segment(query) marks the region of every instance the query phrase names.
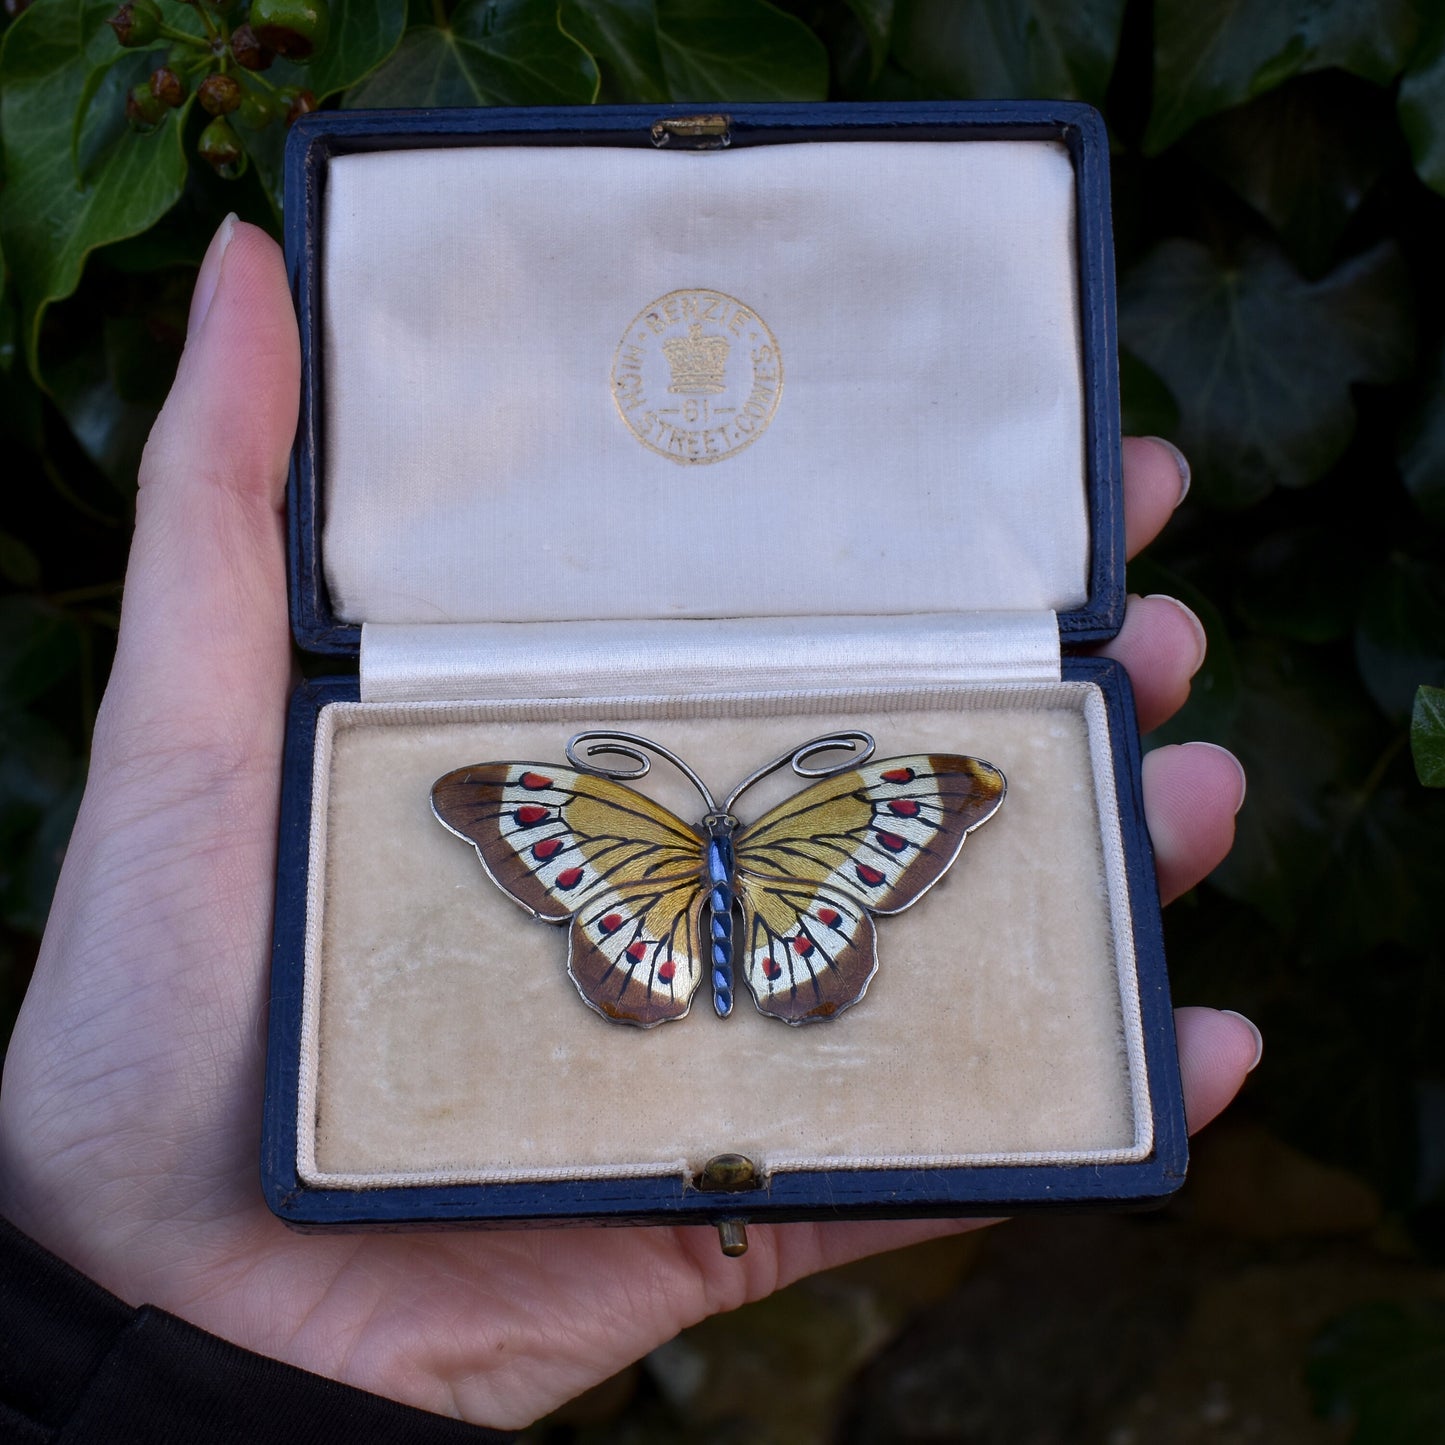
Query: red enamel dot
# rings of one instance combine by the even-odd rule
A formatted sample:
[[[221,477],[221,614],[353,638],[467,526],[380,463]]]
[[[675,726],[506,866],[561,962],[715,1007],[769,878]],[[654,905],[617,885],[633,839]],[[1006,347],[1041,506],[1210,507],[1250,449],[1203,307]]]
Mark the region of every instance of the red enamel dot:
[[[519,825],[526,827],[531,827],[547,819],[550,815],[550,809],[537,805],[525,805],[517,809],[515,816]]]
[[[624,921],[621,915],[614,913],[610,913],[602,918],[599,924],[600,931],[605,935],[610,935],[622,926]]]
[[[902,799],[890,802],[887,809],[895,815],[906,818],[916,817],[920,810],[919,804],[916,800],[908,799]]]
[[[878,841],[883,847],[892,852],[901,852],[907,845],[907,840],[898,835],[878,829],[876,835]]]
[[[776,962],[773,958],[769,957],[762,963],[762,970],[766,978],[770,980],[774,980],[778,978],[782,972],[781,965]]]
[[[627,956],[635,962],[640,962],[645,958],[647,950],[646,944],[640,940],[629,945],[625,951]]]
[[[531,791],[541,791],[553,787],[553,779],[534,772],[528,771],[523,774],[519,781],[521,786]]]
[[[664,983],[672,983],[676,973],[676,967],[673,961],[669,959],[661,964],[657,970],[657,977]]]
[[[818,919],[826,926],[832,927],[840,921],[840,915],[837,911],[830,908],[820,908],[817,914]]]
[[[814,949],[814,943],[804,935],[798,935],[791,940],[793,950],[803,957],[809,956]]]
[[[868,865],[859,864],[856,869],[859,879],[868,886],[876,886],[882,883],[885,877],[884,873]]]
[[[553,857],[564,848],[564,839],[557,837],[553,837],[538,842],[532,849],[533,856],[538,859],[544,861]]]
[[[556,885],[564,890],[573,888],[580,880],[582,876],[582,869],[578,867],[573,867],[564,870],[557,875]]]
[[[884,771],[881,775],[882,780],[890,783],[901,784],[912,781],[915,777],[914,769],[908,768],[901,768]]]

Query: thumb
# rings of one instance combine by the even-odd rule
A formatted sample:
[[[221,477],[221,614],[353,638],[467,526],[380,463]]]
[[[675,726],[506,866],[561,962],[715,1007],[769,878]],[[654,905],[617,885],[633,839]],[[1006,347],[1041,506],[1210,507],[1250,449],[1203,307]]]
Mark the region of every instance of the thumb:
[[[116,661],[96,737],[96,763],[116,765],[159,755],[183,765],[185,757],[219,749],[235,760],[274,749],[289,672],[281,499],[297,414],[299,352],[297,329],[279,249],[264,233],[229,216],[218,230],[198,276],[186,345],[177,377],[144,453]]]

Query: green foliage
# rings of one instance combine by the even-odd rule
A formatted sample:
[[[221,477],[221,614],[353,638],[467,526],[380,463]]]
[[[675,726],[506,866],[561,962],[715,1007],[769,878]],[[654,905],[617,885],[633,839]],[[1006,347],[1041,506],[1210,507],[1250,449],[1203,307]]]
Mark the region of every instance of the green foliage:
[[[1423,39],[1399,87],[1399,118],[1413,155],[1416,168],[1421,178],[1438,192],[1445,193],[1445,11],[1437,9],[1430,30]]]
[[[1155,7],[1156,60],[1154,108],[1145,137],[1145,149],[1155,154],[1182,136],[1197,121],[1266,92],[1300,73],[1336,66],[1384,86],[1398,76],[1419,34],[1417,0],[1332,0],[1325,4],[1304,0],[1228,0],[1224,3],[1201,4],[1191,0],[1157,0]]]
[[[894,52],[898,64],[928,94],[972,98],[1017,97],[1070,97],[1102,104],[1113,65],[1124,11],[1124,0],[980,0],[960,6],[949,0],[900,0],[895,21]]]
[[[394,57],[351,89],[347,105],[377,107],[432,107],[535,104],[586,104],[597,97],[597,67],[589,55],[560,31],[552,0],[462,0],[443,26],[422,24],[411,27]]]
[[[1417,774],[1421,783],[1430,787],[1445,787],[1445,688],[1421,685],[1415,695],[1411,723],[1411,748]]]
[[[1431,1299],[1405,1305],[1381,1304],[1362,1307],[1337,1320],[1316,1340],[1307,1374],[1317,1410],[1329,1417],[1354,1421],[1351,1445],[1435,1445],[1445,1434],[1445,1305]]]
[[[1220,258],[1201,242],[1171,238],[1147,255],[1127,278],[1119,299],[1122,342],[1164,380],[1181,408],[1178,441],[1190,457],[1195,476],[1209,500],[1234,507],[1259,502],[1276,483],[1297,488],[1319,479],[1340,456],[1354,432],[1351,385],[1402,379],[1411,354],[1408,292],[1397,253],[1386,244],[1346,263],[1317,283],[1305,282],[1273,247],[1250,240],[1235,258]]]
[[[1445,8],[1419,0],[969,0],[332,0],[329,42],[304,66],[279,59],[257,79],[239,76],[250,95],[309,88],[320,105],[438,106],[1026,96],[1078,96],[1103,106],[1113,142],[1125,425],[1178,440],[1192,460],[1196,486],[1169,533],[1130,577],[1133,588],[1182,596],[1205,620],[1211,650],[1188,707],[1154,742],[1211,738],[1238,751],[1251,775],[1234,855],[1166,924],[1179,999],[1237,1007],[1262,1023],[1270,1051],[1251,1087],[1256,1111],[1294,1145],[1368,1179],[1414,1246],[1445,1258],[1440,1166],[1424,1143],[1444,1097],[1445,957],[1439,910],[1445,891],[1445,461]],[[0,195],[0,440],[8,471],[0,540],[0,968],[13,1007],[54,883],[111,649],[139,449],[179,355],[194,268],[225,211],[279,229],[284,125],[251,130],[231,116],[250,164],[231,182],[194,163],[203,116],[188,102],[144,136],[125,125],[124,98],[170,50],[123,50],[105,23],[116,0],[36,0],[7,30],[0,65],[5,180]],[[1423,1371],[1391,1375],[1390,1359],[1418,1346],[1439,1370],[1439,1316],[1362,1313],[1323,1338],[1310,1376],[1322,1408],[1355,1417],[1360,1441],[1439,1438]],[[176,0],[157,0],[167,26],[199,37],[203,13]]]
[[[18,297],[24,351],[32,370],[38,371],[39,330],[47,305],[74,292],[87,257],[97,247],[145,231],[179,201],[186,173],[183,137],[186,107],[166,118],[157,134],[142,137],[128,129],[118,98],[140,74],[105,22],[114,9],[107,0],[38,0],[8,29],[0,56],[0,123],[4,136],[5,189],[0,207],[0,236]]]

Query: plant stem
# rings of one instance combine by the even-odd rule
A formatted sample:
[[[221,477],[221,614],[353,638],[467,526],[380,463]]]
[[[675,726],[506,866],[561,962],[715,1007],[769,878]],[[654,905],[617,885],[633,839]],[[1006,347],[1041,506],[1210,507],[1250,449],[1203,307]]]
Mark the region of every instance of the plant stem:
[[[437,28],[444,30],[448,29],[449,23],[445,0],[432,0],[433,21]]]
[[[158,33],[166,38],[209,52],[210,48],[209,43],[202,38],[163,23],[159,28]]]

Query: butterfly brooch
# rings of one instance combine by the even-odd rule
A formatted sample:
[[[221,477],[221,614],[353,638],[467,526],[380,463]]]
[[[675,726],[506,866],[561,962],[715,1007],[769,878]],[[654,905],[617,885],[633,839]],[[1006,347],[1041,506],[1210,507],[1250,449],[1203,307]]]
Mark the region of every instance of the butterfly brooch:
[[[719,806],[696,772],[664,746],[627,732],[595,731],[578,734],[565,747],[570,767],[498,761],[459,768],[435,781],[430,799],[444,827],[473,845],[488,875],[511,899],[542,921],[570,925],[568,971],[585,1001],[606,1018],[648,1028],[686,1015],[705,970],[710,972],[714,1009],[721,1018],[732,1012],[736,962],[760,1012],[795,1026],[835,1017],[862,998],[877,967],[874,914],[895,914],[914,904],[953,865],[968,834],[995,814],[1005,797],[1005,777],[989,763],[965,755],[921,754],[870,762],[876,744],[867,732],[843,731],[816,738],[750,774]],[[676,767],[700,794],[706,811],[696,829],[627,784],[650,771],[649,752]],[[737,800],[757,782],[788,765],[811,784],[745,827],[732,812]],[[816,755],[841,750],[851,755],[833,766],[811,766]],[[592,760],[605,755],[627,758],[632,766],[608,766]]]

